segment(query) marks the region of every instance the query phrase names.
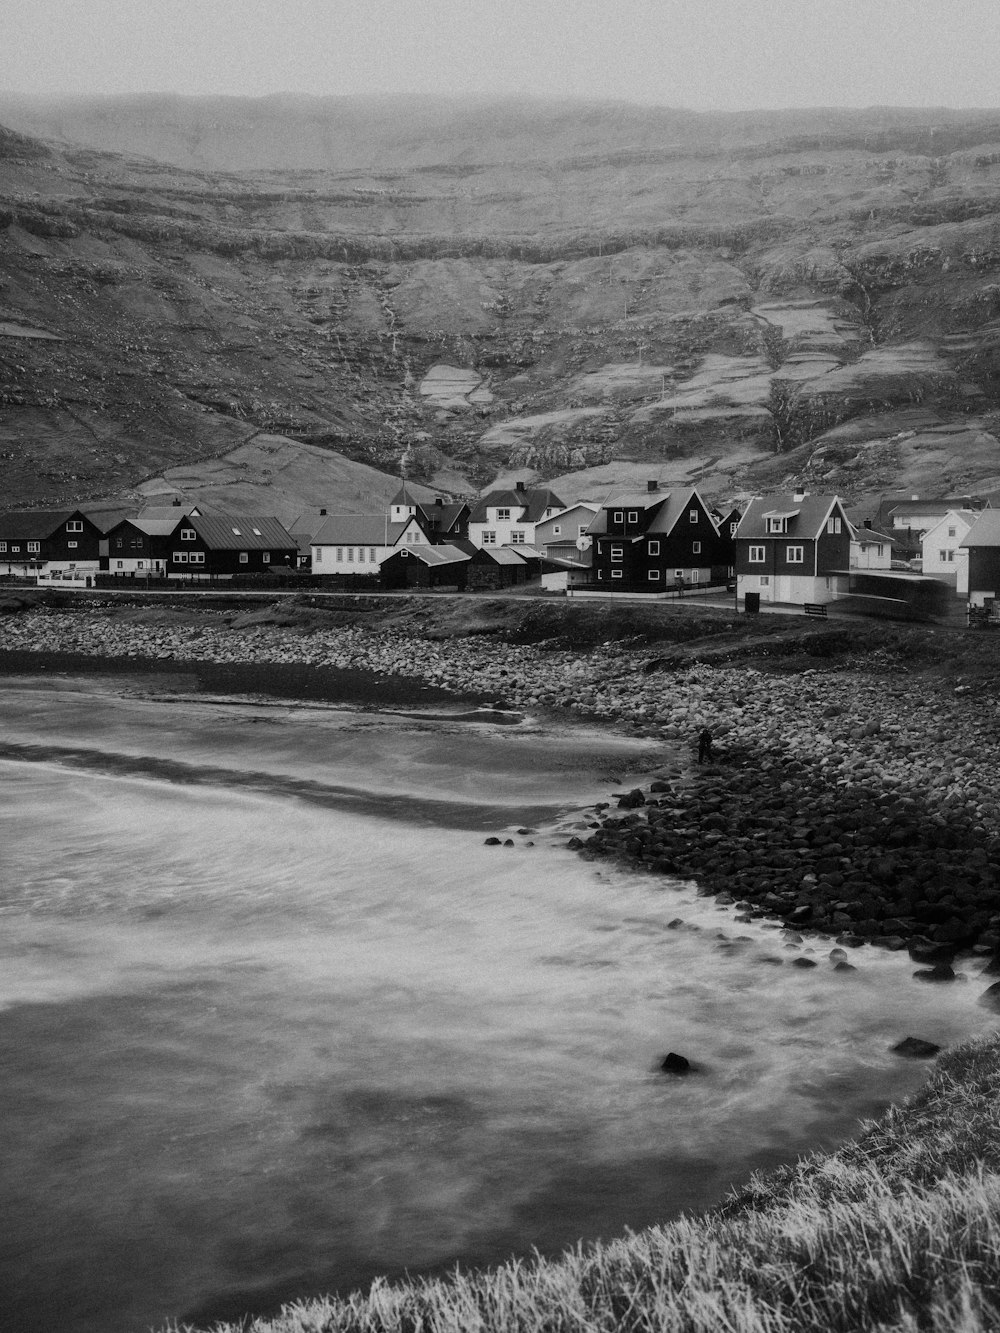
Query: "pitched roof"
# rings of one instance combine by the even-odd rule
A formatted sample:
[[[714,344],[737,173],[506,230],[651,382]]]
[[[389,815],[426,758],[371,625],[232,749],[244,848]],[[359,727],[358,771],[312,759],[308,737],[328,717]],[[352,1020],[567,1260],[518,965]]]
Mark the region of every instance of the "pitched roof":
[[[390,546],[395,544],[412,518],[402,523],[389,522],[386,515],[335,514],[327,517],[320,528],[312,535],[312,544],[325,546],[336,545],[363,545]]]
[[[436,523],[438,530],[447,531],[460,519],[463,509],[467,508],[465,502],[434,503],[417,502],[417,513],[419,518],[429,527],[433,529]]]
[[[445,544],[435,546],[425,545],[403,546],[391,558],[404,555],[417,558],[428,567],[435,567],[447,564],[467,562],[470,558],[469,554],[457,547]]]
[[[788,515],[787,531],[780,535],[808,539],[817,538],[833,507],[840,503],[836,495],[806,495],[799,499],[791,495],[785,494],[776,496],[756,497],[751,501],[739,524],[736,535],[739,540],[750,539],[754,540],[777,535],[767,532],[766,518]]]
[[[622,509],[647,509],[658,505],[668,498],[671,492],[663,490],[650,491],[626,491],[611,495],[603,504],[601,508]]]
[[[849,522],[850,531],[852,540],[864,544],[868,542],[900,546],[899,540],[892,536],[862,525],[857,525]]]
[[[75,510],[55,511],[35,510],[37,511],[13,511],[0,514],[0,537],[18,539],[37,539],[49,537],[60,526],[79,512]]]
[[[919,514],[943,514],[952,509],[959,509],[975,508],[978,512],[984,502],[980,501],[977,497],[963,496],[948,498],[937,497],[904,501],[899,502],[888,511],[889,515],[898,515],[903,516]],[[989,500],[984,503],[989,507]]]
[[[264,550],[296,548],[296,542],[276,517],[257,517],[238,515],[191,517],[190,524],[210,549]]]
[[[149,536],[169,536],[185,518],[182,512],[178,511],[178,515],[171,519],[137,517],[123,520]]]
[[[980,547],[1000,547],[1000,510],[989,509],[979,513],[975,521],[963,540],[958,545],[963,548]]]
[[[531,524],[540,521],[548,508],[561,509],[565,508],[564,502],[547,488],[535,489],[526,488],[522,490],[513,489],[493,491],[475,501],[470,517],[471,523],[483,523],[488,521],[487,510],[494,507],[521,508],[525,510],[519,520]]]

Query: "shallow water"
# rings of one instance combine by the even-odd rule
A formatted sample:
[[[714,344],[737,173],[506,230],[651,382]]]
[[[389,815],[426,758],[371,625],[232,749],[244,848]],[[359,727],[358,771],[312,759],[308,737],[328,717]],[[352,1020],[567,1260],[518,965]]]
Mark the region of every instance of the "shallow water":
[[[564,845],[581,807],[635,781],[665,756],[653,742],[441,709],[386,712],[158,693],[137,679],[8,680],[0,698],[0,1057],[5,1074],[0,1091],[0,1273],[5,1333],[132,1333],[176,1318],[203,1321],[274,1309],[283,1299],[363,1285],[374,1276],[478,1264],[643,1225],[715,1201],[750,1171],[841,1140],[865,1117],[920,1083],[926,1067],[894,1058],[887,1048],[909,1033],[949,1044],[990,1024],[975,1003],[982,981],[932,988],[912,980],[909,959],[864,948],[851,953],[856,973],[834,973],[825,942],[788,943],[777,930],[744,925],[693,890],[584,863]],[[679,1081],[657,1073],[658,1058],[672,1048],[697,1060],[699,1074]],[[484,846],[487,833],[512,839],[512,848]],[[803,953],[821,964],[808,971],[790,966]]]

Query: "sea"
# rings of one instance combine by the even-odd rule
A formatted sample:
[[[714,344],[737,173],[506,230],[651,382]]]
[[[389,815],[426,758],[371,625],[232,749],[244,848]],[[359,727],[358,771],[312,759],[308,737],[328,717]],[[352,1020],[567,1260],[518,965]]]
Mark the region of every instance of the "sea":
[[[713,1206],[753,1173],[835,1145],[924,1081],[927,1065],[892,1054],[892,1045],[910,1034],[949,1046],[991,1026],[973,962],[947,987],[919,982],[907,954],[851,948],[852,970],[836,970],[829,939],[791,937],[773,922],[744,920],[693,886],[584,859],[566,843],[587,833],[595,806],[681,759],[661,740],[441,698],[293,698],[211,691],[189,674],[10,673],[0,680],[0,1319],[5,1333],[127,1333],[276,1312],[285,1301],[366,1288],[373,1280],[464,1271],[606,1238]],[[660,1071],[665,1053],[684,1054],[693,1067],[683,1078]]]

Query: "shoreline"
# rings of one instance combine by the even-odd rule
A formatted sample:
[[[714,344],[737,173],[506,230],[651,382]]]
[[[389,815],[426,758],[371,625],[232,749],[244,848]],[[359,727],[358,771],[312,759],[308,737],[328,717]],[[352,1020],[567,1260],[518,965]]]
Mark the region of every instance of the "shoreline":
[[[688,662],[650,656],[648,649],[615,642],[571,650],[472,635],[438,639],[344,623],[329,626],[285,609],[240,616],[208,611],[138,616],[102,608],[55,610],[34,607],[0,620],[0,671],[9,674],[87,671],[193,674],[200,689],[391,706],[461,701],[543,714],[558,725],[597,724],[664,741],[664,763],[630,793],[612,793],[590,810],[592,834],[570,840],[582,854],[689,880],[752,916],[767,916],[844,943],[907,947],[916,960],[940,965],[934,980],[950,980],[946,970],[955,953],[968,949],[1000,958],[1000,807],[992,755],[997,704],[978,687],[908,673],[906,662],[882,652],[860,659],[820,656],[790,671],[780,657]],[[704,725],[715,735],[716,758],[704,766],[695,762],[696,735]]]

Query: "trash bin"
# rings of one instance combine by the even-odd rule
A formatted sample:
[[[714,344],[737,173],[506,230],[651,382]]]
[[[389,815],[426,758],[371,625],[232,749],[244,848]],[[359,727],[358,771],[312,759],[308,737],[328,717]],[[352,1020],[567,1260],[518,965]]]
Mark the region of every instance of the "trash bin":
[[[747,592],[745,595],[745,602],[744,609],[746,614],[755,614],[759,613],[760,607],[760,594],[756,592]]]

